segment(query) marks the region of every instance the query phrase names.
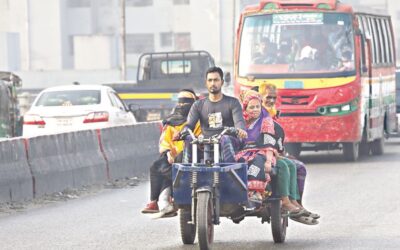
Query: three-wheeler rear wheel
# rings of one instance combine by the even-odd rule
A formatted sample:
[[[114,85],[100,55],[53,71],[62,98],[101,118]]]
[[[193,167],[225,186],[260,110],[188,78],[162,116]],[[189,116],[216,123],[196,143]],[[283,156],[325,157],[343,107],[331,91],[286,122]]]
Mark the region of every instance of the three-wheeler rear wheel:
[[[277,243],[282,243],[285,241],[287,225],[288,225],[288,217],[286,216],[282,216],[281,208],[281,204],[280,200],[276,200],[271,202],[270,206],[271,224],[272,233],[274,242]]]
[[[192,223],[188,223],[192,221],[191,212],[190,206],[189,208],[183,208],[179,210],[180,222],[181,237],[183,244],[193,244],[195,239],[196,233],[196,226]]]

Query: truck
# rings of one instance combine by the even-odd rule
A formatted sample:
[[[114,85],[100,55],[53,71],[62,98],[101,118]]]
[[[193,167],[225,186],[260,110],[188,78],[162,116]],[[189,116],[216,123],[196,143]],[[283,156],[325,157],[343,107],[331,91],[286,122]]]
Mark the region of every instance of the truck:
[[[198,51],[170,52],[163,52],[145,53],[139,56],[136,82],[116,82],[103,84],[113,88],[118,94],[121,99],[129,106],[136,110],[135,115],[138,121],[151,121],[163,119],[170,113],[177,102],[177,94],[180,89],[187,88],[191,88],[199,95],[206,95],[207,91],[205,84],[205,74],[208,68],[215,65],[213,57],[206,51]]]
[[[4,72],[0,71],[0,138],[7,138],[19,136],[22,134],[22,117],[20,113],[19,105],[17,95],[17,88],[21,88],[22,84],[21,78],[14,74],[10,72]]]

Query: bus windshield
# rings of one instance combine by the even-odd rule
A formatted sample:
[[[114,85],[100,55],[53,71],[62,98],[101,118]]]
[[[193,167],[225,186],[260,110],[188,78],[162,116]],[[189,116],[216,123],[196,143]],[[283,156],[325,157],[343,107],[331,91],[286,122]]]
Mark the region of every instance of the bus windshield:
[[[267,14],[245,17],[240,41],[239,64],[238,72],[240,77],[255,76],[265,76],[294,75],[328,75],[333,76],[350,75],[355,74],[354,51],[354,39],[351,15],[342,13],[317,13],[310,12],[306,13],[287,13]]]

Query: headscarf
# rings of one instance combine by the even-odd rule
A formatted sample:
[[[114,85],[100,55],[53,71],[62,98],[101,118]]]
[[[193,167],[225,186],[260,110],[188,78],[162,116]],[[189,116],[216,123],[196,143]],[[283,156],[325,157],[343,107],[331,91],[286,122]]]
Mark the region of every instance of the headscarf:
[[[175,106],[172,112],[163,122],[163,124],[166,124],[174,126],[180,125],[186,122],[187,117],[189,113],[191,107],[197,98],[193,90],[187,89],[183,89],[185,90],[181,90],[178,94],[178,102],[179,104]]]
[[[268,145],[268,141],[266,142],[263,141],[263,137],[259,137],[263,134],[274,134],[274,122],[265,109],[261,108],[260,115],[257,120],[250,125],[246,127],[246,131],[248,136],[243,142],[245,146],[236,156],[236,160],[243,158],[247,162],[253,160],[257,154],[266,154],[266,152],[270,150],[274,151],[273,147]],[[256,91],[252,90],[248,90],[241,93],[240,98],[242,103],[243,111],[243,115],[246,121],[252,118],[250,114],[246,110],[247,107],[250,101],[254,99],[259,101],[261,105],[261,98],[260,94]],[[275,158],[273,157],[272,161],[275,161]],[[260,138],[262,140],[260,144]]]
[[[243,92],[240,97],[241,99],[243,111],[243,116],[246,121],[247,121],[250,119],[259,118],[254,116],[256,115],[252,113],[250,113],[246,110],[249,102],[254,99],[254,100],[258,100],[260,103],[261,106],[262,104],[262,102],[260,94],[253,90],[248,90],[244,92]],[[261,113],[260,114],[261,116]]]

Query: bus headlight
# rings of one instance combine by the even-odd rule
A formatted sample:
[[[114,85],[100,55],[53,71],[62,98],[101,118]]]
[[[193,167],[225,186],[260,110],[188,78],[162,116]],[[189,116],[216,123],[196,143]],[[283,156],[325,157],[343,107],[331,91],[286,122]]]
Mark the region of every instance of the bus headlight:
[[[332,107],[328,109],[329,111],[329,113],[338,113],[339,112],[339,108],[337,107]]]
[[[350,104],[347,104],[341,107],[341,111],[345,111],[344,112],[352,110],[351,109]]]
[[[355,111],[358,107],[358,100],[356,99],[352,101],[351,102],[337,105],[327,106],[322,106],[317,108],[317,111],[320,115],[329,116],[345,115]]]

